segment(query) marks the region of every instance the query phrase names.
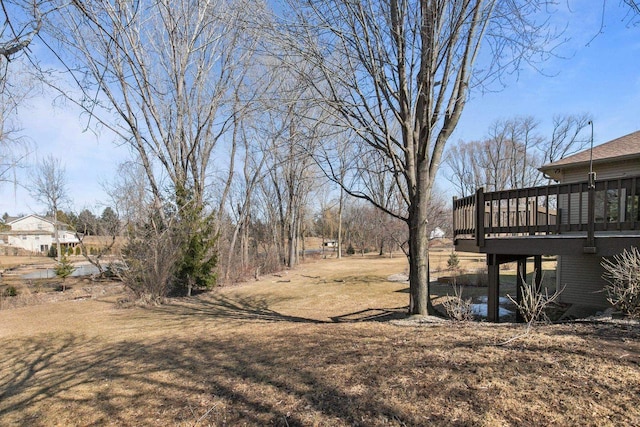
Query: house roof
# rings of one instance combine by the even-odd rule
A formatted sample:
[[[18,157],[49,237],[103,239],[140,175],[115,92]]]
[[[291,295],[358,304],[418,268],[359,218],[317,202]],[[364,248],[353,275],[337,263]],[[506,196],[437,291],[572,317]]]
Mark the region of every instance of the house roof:
[[[592,153],[593,159],[593,163],[601,163],[606,161],[632,159],[633,158],[640,158],[640,130],[618,138],[594,147]],[[591,148],[552,163],[546,164],[539,168],[541,172],[545,173],[549,171],[588,164],[591,157]]]
[[[54,224],[54,223],[53,219],[48,218],[44,217],[34,214],[30,214],[25,216],[16,218],[12,218],[12,220],[5,223],[8,225],[10,225],[16,222],[18,222],[27,218],[32,217],[36,218],[49,223]],[[58,223],[60,223],[59,220]]]

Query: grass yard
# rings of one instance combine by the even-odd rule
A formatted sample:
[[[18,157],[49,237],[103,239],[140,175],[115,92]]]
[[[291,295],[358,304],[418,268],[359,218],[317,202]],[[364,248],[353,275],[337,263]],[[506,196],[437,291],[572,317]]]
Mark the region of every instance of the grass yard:
[[[408,297],[406,282],[388,281],[389,276],[406,271],[405,258],[356,257],[316,261],[276,276],[265,276],[259,281],[223,288],[189,299],[176,299],[160,307],[118,308],[117,296],[72,300],[0,310],[0,426],[63,426],[86,425],[144,426],[273,425],[279,426],[476,425],[640,426],[640,326],[636,323],[571,323],[536,327],[526,336],[500,345],[523,332],[523,325],[475,323],[458,324],[436,319],[426,322],[404,319]]]

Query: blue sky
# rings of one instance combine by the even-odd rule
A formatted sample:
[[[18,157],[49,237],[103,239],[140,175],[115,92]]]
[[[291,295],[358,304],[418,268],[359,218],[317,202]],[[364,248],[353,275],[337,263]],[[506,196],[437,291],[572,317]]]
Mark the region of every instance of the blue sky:
[[[593,115],[594,129],[594,141],[596,145],[640,129],[640,25],[633,26],[617,1],[607,1],[603,16],[603,3],[596,0],[562,0],[559,6],[563,9],[556,19],[567,22],[566,35],[571,38],[556,51],[561,57],[551,59],[543,65],[544,74],[532,69],[525,69],[517,76],[511,76],[507,81],[508,87],[496,93],[474,94],[451,141],[481,139],[491,123],[497,119],[532,115],[542,122],[541,131],[547,135],[551,132],[553,114],[570,114],[589,113]],[[600,34],[599,32],[604,17],[604,25]],[[572,13],[567,12],[567,5],[572,9]]]
[[[554,114],[577,113],[592,113],[594,120],[594,140],[596,145],[640,129],[640,25],[631,25],[618,1],[606,1],[604,14],[600,0],[560,0],[561,12],[553,18],[560,22],[568,22],[566,34],[571,39],[557,51],[564,57],[553,59],[544,64],[544,75],[532,69],[523,69],[518,76],[510,76],[506,79],[507,87],[501,91],[482,94],[479,90],[473,93],[458,127],[450,140],[450,145],[462,140],[482,139],[492,121],[531,114],[542,122],[540,131],[547,135],[551,132],[551,121]],[[25,135],[36,149],[32,160],[51,154],[63,159],[69,179],[69,193],[76,211],[85,208],[100,212],[106,199],[100,184],[113,176],[119,163],[129,157],[127,148],[117,146],[111,135],[85,131],[86,122],[73,107],[65,106],[54,107],[51,93],[30,99],[19,112]],[[20,188],[15,191],[11,185],[3,184],[0,188],[0,214],[41,213],[44,207],[33,201],[26,191]],[[447,182],[442,179],[438,187],[447,187]],[[602,33],[598,34],[603,16],[604,22]],[[21,180],[26,183],[27,176],[23,173]]]

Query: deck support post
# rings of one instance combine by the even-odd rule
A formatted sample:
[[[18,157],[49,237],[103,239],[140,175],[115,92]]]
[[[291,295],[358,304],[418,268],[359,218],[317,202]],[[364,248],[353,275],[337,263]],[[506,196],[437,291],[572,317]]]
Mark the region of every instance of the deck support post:
[[[516,302],[521,305],[523,298],[523,287],[525,282],[526,274],[527,274],[526,270],[527,258],[521,258],[517,260],[516,279]],[[524,322],[524,318],[521,313],[519,309],[516,309],[516,322],[520,323]]]
[[[485,243],[484,218],[485,210],[484,193],[483,186],[476,191],[475,198],[475,231],[476,245],[479,247],[484,247]]]
[[[536,291],[539,293],[542,292],[542,274],[543,276],[542,267],[542,256],[537,254],[534,258],[534,274]]]
[[[494,254],[487,254],[488,280],[487,318],[487,320],[491,322],[499,322],[499,265],[500,267],[498,255]]]

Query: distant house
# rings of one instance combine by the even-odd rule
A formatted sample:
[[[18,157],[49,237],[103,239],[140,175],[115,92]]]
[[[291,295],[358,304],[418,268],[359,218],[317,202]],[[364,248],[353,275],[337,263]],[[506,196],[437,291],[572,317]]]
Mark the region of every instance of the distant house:
[[[437,227],[429,233],[429,240],[440,239],[444,238],[446,234],[441,228]]]
[[[0,243],[7,246],[21,249],[35,253],[47,253],[50,247],[56,245],[55,236],[54,220],[36,215],[29,215],[19,218],[10,219],[5,223],[10,229],[0,232]],[[75,247],[79,242],[74,232],[68,230],[68,225],[58,222],[58,230],[59,240],[62,248]]]
[[[604,286],[602,259],[615,255],[633,246],[640,246],[640,130],[541,167],[541,172],[558,183],[545,186],[505,190],[485,193],[481,187],[475,195],[453,200],[454,243],[456,250],[483,253],[487,256],[488,278],[488,319],[495,321],[499,320],[498,301],[500,282],[500,264],[518,262],[518,298],[521,297],[520,287],[528,258],[534,257],[534,269],[541,271],[541,255],[558,255],[557,287],[564,290],[561,296],[563,302],[595,308],[608,308]],[[539,285],[540,274],[535,278]],[[595,174],[590,179],[591,169]]]
[[[332,248],[336,248],[337,246],[337,241],[335,240],[327,240],[329,241],[324,241],[323,244],[324,247]]]

